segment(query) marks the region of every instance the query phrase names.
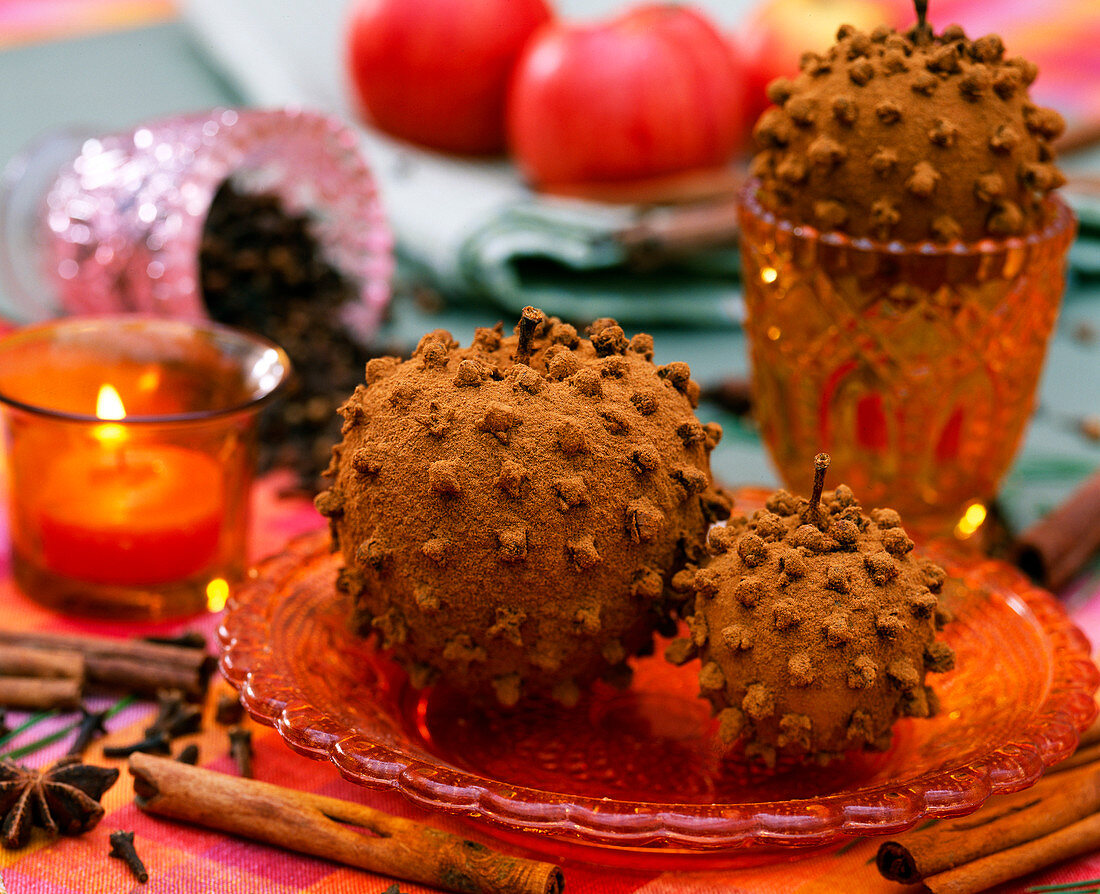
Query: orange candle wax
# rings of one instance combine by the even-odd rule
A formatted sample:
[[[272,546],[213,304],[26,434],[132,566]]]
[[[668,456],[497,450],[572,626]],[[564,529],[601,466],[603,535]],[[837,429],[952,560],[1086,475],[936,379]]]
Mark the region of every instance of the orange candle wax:
[[[51,464],[36,499],[43,565],[55,573],[90,582],[124,585],[158,584],[185,578],[210,565],[217,556],[225,504],[221,471],[215,461],[203,453],[170,445],[102,445],[84,452],[70,451]]]

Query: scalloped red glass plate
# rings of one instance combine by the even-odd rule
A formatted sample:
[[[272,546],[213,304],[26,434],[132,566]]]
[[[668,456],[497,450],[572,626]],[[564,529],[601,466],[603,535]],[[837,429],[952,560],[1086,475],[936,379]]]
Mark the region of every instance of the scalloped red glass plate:
[[[329,551],[327,532],[298,539],[259,566],[231,602],[220,629],[222,673],[240,690],[251,716],[274,727],[296,752],[333,763],[352,782],[399,792],[418,805],[485,821],[483,829],[531,847],[605,863],[637,866],[701,865],[798,856],[798,848],[831,845],[855,835],[895,834],[925,818],[973,812],[993,793],[1024,788],[1075,748],[1080,731],[1093,719],[1098,675],[1086,640],[1052,597],[1000,562],[939,559],[959,583],[944,600],[956,615],[944,634],[958,655],[957,670],[931,678],[944,709],[935,719],[899,721],[889,752],[855,755],[826,767],[782,766],[770,772],[717,753],[708,705],[697,697],[696,671],[670,665],[657,654],[637,660],[634,683],[625,692],[599,686],[573,710],[536,702],[511,711],[472,708],[442,689],[415,691],[400,668],[349,630],[349,608],[333,586],[341,557]]]

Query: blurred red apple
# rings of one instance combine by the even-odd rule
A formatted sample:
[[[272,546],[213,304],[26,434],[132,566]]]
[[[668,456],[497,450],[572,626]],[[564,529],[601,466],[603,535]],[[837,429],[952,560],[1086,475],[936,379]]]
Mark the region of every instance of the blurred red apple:
[[[746,134],[742,103],[743,79],[729,46],[717,29],[696,9],[671,5],[640,5],[607,22],[577,24],[557,22],[542,27],[531,40],[517,65],[508,104],[509,145],[526,179],[541,190],[601,197],[642,200],[630,186],[646,184],[653,188],[696,189],[708,179],[701,173],[723,171]]]
[[[764,90],[770,81],[780,76],[793,77],[799,72],[799,60],[805,51],[824,52],[835,42],[837,29],[845,23],[869,32],[881,24],[904,28],[916,21],[912,0],[766,0],[751,13],[733,38],[743,57],[746,70],[746,105],[749,118],[753,122],[769,104]]]
[[[508,85],[516,59],[533,31],[553,17],[545,0],[355,0],[345,33],[346,62],[350,83],[366,117],[381,130],[419,144],[449,152],[475,154],[502,152],[505,147],[504,111]]]

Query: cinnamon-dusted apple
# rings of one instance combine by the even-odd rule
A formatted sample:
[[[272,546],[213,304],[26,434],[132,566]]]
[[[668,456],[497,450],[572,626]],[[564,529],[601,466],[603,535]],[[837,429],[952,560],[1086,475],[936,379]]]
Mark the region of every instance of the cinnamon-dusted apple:
[[[935,711],[937,699],[925,681],[926,671],[943,672],[954,666],[954,652],[935,635],[948,617],[937,603],[946,576],[940,567],[917,556],[896,512],[877,508],[868,517],[846,485],[823,494],[827,454],[817,456],[814,492],[809,501],[778,490],[750,520],[742,515],[711,531],[707,545],[713,558],[690,578],[695,610],[688,620],[690,637],[673,641],[666,656],[677,664],[699,656],[701,693],[715,706],[723,742],[745,741],[746,753],[773,764],[778,753],[828,760],[852,749],[885,749],[895,722],[901,716],[925,717]]]
[[[728,515],[729,500],[712,485],[708,456],[721,437],[720,426],[700,423],[693,411],[699,392],[686,363],[654,366],[652,338],[641,333],[628,340],[614,320],[599,320],[583,339],[572,326],[527,307],[513,336],[504,338],[501,327],[478,329],[471,347],[461,349],[449,333],[439,330],[424,336],[411,360],[372,359],[363,383],[343,406],[343,441],[333,449],[332,486],[317,497],[346,563],[338,584],[353,597],[360,622],[375,631],[419,686],[441,677],[451,686],[476,696],[489,694],[508,706],[524,695],[548,695],[570,704],[593,679],[629,680],[627,658],[650,646],[653,630],[667,611],[665,584],[686,561],[700,559],[709,522]]]
[[[797,79],[780,78],[768,85],[768,96],[776,105],[763,114],[753,131],[761,150],[752,163],[752,174],[760,180],[758,198],[764,207],[784,219],[856,237],[908,241],[998,238],[1034,231],[1044,223],[1044,196],[1066,181],[1054,163],[1053,143],[1065,128],[1059,113],[1033,104],[1027,90],[1037,75],[1036,65],[1019,57],[1006,57],[1002,40],[994,34],[972,40],[956,25],[935,36],[924,22],[904,34],[882,26],[868,33],[846,25],[839,30],[836,44],[823,54],[805,53]]]

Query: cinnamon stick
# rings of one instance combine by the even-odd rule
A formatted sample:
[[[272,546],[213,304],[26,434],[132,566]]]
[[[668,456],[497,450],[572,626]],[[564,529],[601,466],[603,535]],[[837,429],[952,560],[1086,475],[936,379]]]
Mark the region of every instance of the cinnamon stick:
[[[177,667],[169,665],[150,666],[146,661],[122,656],[114,657],[103,655],[95,655],[87,657],[87,674],[89,682],[105,688],[115,689],[137,694],[152,695],[165,689],[178,689],[191,699],[199,698],[204,692],[208,673],[205,668],[206,656],[201,656],[203,660],[190,667]]]
[[[1043,846],[1021,850],[1020,846],[1045,839],[1061,832],[1100,810],[1100,765],[1091,764],[1044,778],[1027,790],[998,798],[971,816],[940,822],[930,827],[905,834],[880,846],[876,860],[880,873],[888,879],[910,884],[952,872],[959,878],[971,878],[961,869],[966,864],[977,864],[1015,850],[1014,874],[1003,878],[1013,878],[1054,862],[1057,858],[1044,862],[1026,862],[1046,859]],[[985,875],[981,888],[956,890],[980,890],[998,883]],[[1009,864],[997,861],[998,872],[1007,872]]]
[[[15,645],[0,644],[0,675],[19,677],[37,677],[64,678],[84,680],[84,657],[77,652],[69,650],[53,650],[29,648]]]
[[[362,805],[207,770],[172,760],[139,753],[129,758],[137,805],[144,811],[227,832],[396,878],[469,894],[561,894],[565,884],[560,868],[551,864],[497,853],[482,845],[406,819],[395,817]]]
[[[81,705],[82,681],[74,678],[26,677],[9,677],[0,677],[0,705],[7,707],[28,710],[75,709]]]
[[[723,200],[680,207],[651,209],[643,213],[636,224],[618,233],[616,238],[626,251],[628,259],[633,266],[644,269],[655,267],[679,257],[688,256],[707,249],[736,246],[738,235],[738,198],[732,196]]]
[[[738,377],[732,376],[723,379],[715,384],[704,386],[701,395],[701,399],[716,403],[723,409],[739,417],[746,417],[751,414],[753,403],[753,391],[751,381],[746,377]]]
[[[1062,861],[1095,851],[1100,845],[1100,814],[1094,814],[1043,837],[991,855],[923,880],[924,888],[934,894],[973,894]]]
[[[1069,582],[1100,548],[1100,470],[1089,478],[1060,506],[1025,530],[1019,537],[1015,553],[1016,564],[1026,573],[1048,589],[1057,590]]]
[[[720,199],[737,193],[744,178],[744,171],[725,168],[720,170],[695,170],[626,181],[593,181],[582,184],[560,184],[547,185],[547,192],[554,195],[613,204],[632,204],[641,206],[668,205],[675,206]]]
[[[89,684],[124,690],[139,694],[153,694],[162,689],[180,689],[192,698],[204,694],[209,673],[209,658],[204,650],[142,641],[78,635],[0,630],[0,647],[11,646],[27,649],[76,652],[83,657],[86,679]]]
[[[1093,148],[1100,142],[1100,124],[1094,121],[1069,127],[1057,141],[1056,146],[1059,154],[1065,155]]]
[[[1074,754],[1050,768],[1047,773],[1054,774],[1089,764],[1100,760],[1100,742],[1094,742],[1087,744],[1083,743]]]

